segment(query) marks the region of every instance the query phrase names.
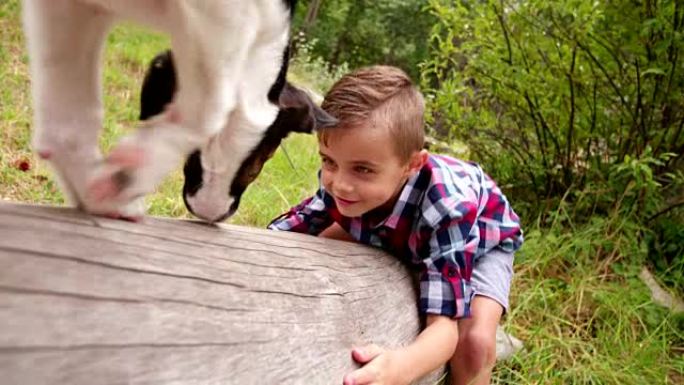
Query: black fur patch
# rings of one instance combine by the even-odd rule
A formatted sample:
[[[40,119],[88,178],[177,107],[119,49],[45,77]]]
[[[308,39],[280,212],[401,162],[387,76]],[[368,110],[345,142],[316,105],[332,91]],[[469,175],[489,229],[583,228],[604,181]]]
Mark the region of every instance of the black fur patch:
[[[166,51],[156,56],[152,61],[144,79],[141,94],[141,103],[140,120],[146,120],[162,112],[165,106],[172,101],[176,88],[177,81],[171,51]]]

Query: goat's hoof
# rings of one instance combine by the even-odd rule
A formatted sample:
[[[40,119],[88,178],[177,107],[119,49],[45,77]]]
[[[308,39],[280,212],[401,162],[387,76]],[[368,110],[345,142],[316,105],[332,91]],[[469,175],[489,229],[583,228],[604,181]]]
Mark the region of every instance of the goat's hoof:
[[[137,223],[142,222],[144,216],[140,215],[135,215],[131,216],[117,212],[107,212],[109,213],[105,213],[101,216],[111,219],[122,220]]]
[[[94,200],[99,202],[121,198],[120,195],[132,182],[134,172],[145,164],[145,158],[143,149],[137,146],[128,144],[122,144],[113,150],[107,158],[102,168],[101,174],[90,183],[88,188],[90,197]]]

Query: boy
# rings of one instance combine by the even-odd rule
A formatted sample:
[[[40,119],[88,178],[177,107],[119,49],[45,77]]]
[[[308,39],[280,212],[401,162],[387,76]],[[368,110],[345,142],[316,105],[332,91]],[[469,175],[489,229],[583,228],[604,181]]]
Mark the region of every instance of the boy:
[[[426,327],[411,345],[393,350],[384,350],[374,345],[352,349],[352,355],[363,367],[345,376],[344,385],[381,384],[408,384],[449,361],[452,384],[488,384],[495,359],[495,329],[507,308],[514,252],[523,242],[518,218],[495,183],[476,165],[448,157],[428,154],[424,148],[424,104],[422,96],[405,73],[395,67],[375,66],[358,70],[343,77],[329,91],[322,105],[324,110],[339,120],[337,126],[318,132],[322,166],[319,176],[321,186],[317,193],[272,222],[270,229],[301,232],[326,237],[359,242],[381,248],[421,269],[419,311],[426,316]]]

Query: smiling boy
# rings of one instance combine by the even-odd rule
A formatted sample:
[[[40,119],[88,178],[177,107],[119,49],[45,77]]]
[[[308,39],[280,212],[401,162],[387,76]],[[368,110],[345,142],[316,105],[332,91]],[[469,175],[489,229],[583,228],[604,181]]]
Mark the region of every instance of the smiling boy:
[[[373,345],[352,349],[352,355],[363,367],[345,376],[344,385],[381,384],[408,384],[449,361],[451,384],[489,384],[496,355],[496,327],[507,308],[514,252],[522,245],[522,234],[517,216],[496,184],[475,164],[444,156],[429,154],[424,148],[424,104],[422,96],[405,73],[398,68],[386,66],[372,66],[346,75],[335,84],[326,96],[322,108],[340,121],[336,126],[318,132],[321,161],[320,188],[315,194],[269,224],[270,229],[300,232],[325,237],[359,242],[382,248],[418,269],[421,273],[419,309],[426,318],[426,327],[410,345],[389,351]]]

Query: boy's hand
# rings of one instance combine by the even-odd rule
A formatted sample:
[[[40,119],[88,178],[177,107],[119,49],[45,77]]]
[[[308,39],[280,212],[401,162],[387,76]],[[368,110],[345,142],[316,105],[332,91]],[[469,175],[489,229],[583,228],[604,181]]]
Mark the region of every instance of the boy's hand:
[[[353,359],[365,366],[344,376],[344,385],[407,385],[445,364],[453,356],[458,340],[458,325],[456,320],[444,316],[427,314],[427,326],[411,344],[395,350],[385,350],[375,345],[369,345],[362,348],[355,348],[352,352]]]
[[[409,363],[404,362],[403,356],[400,351],[385,350],[375,345],[370,345],[360,348],[354,348],[352,351],[352,357],[359,363],[365,366],[345,376],[343,382],[344,385],[398,385],[409,384],[410,379],[405,378],[404,372],[409,365]]]

